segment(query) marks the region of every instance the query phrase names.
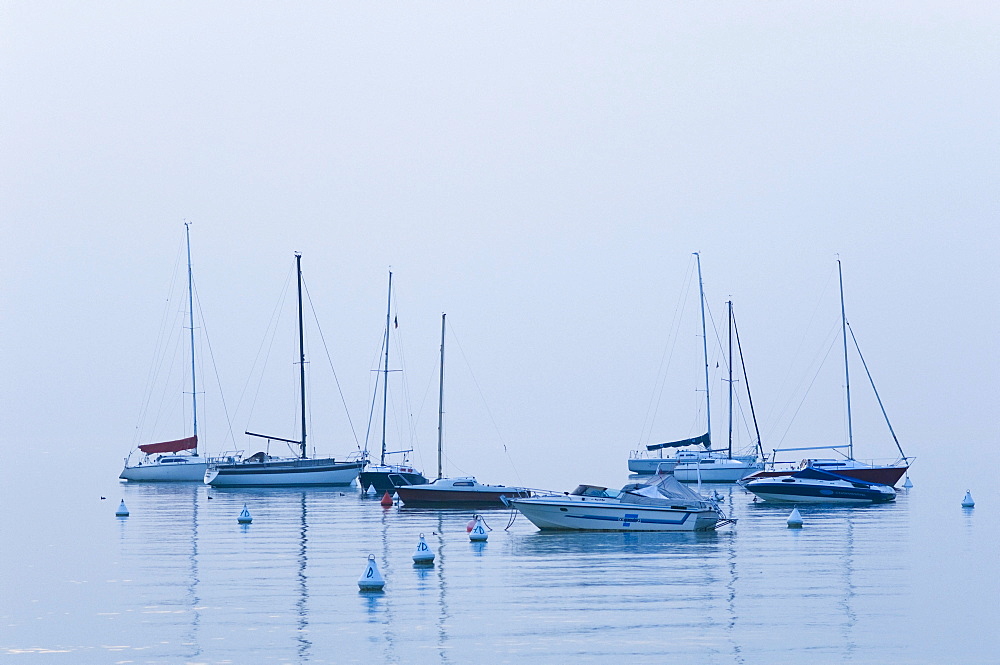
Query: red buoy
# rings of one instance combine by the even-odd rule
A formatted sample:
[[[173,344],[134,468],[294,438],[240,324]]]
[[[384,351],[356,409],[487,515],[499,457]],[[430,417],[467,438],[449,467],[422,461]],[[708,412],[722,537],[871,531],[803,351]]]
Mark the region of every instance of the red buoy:
[[[477,520],[474,518],[468,522],[467,525],[467,532],[471,532],[475,526]]]
[[[389,492],[386,491],[380,501],[380,504],[384,507],[391,507],[393,504],[393,500]]]

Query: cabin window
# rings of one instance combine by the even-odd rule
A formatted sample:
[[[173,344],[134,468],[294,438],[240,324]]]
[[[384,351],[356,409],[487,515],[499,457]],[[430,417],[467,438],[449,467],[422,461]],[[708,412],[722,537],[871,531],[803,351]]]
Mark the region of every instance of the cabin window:
[[[466,487],[466,486],[470,487],[473,486],[473,483],[468,481],[459,481],[454,483],[454,486],[461,486]]]
[[[795,481],[794,479],[790,478],[789,478],[782,479],[782,482],[787,483],[794,483]]]

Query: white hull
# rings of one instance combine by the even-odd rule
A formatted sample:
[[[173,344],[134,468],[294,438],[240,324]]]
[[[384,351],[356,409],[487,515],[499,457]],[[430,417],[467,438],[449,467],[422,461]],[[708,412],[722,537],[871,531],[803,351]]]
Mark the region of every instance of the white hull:
[[[337,463],[321,460],[292,460],[285,461],[251,462],[210,467],[203,475],[204,482],[214,487],[269,487],[292,486],[350,486],[358,476],[364,464],[357,462],[343,462]]]
[[[654,474],[659,472],[669,473],[674,469],[678,462],[678,460],[670,458],[630,458],[628,461],[628,468],[630,472],[637,474]]]
[[[710,483],[734,483],[749,475],[764,468],[764,464],[759,462],[749,463],[745,461],[724,459],[720,460],[703,460],[698,465],[687,463],[678,465],[673,472],[674,476],[681,482],[694,483],[699,481],[699,474],[701,482]]]
[[[636,505],[622,505],[617,501],[605,503],[599,500],[580,501],[556,498],[550,499],[539,498],[535,499],[516,499],[511,502],[522,514],[540,529],[611,531],[713,531],[723,517],[714,509],[677,509]]]
[[[126,466],[118,478],[134,482],[202,482],[208,467],[206,462],[200,461],[192,462],[164,464],[151,463]]]

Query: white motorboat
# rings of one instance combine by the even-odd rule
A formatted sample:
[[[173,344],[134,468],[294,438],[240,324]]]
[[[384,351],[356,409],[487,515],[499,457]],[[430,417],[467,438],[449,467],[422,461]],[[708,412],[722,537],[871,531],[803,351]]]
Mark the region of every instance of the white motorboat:
[[[716,501],[703,497],[678,481],[672,475],[660,475],[651,484],[630,484],[617,491],[600,486],[580,485],[573,492],[558,495],[511,499],[507,501],[540,529],[611,531],[710,531],[736,522],[724,514]]]
[[[365,459],[337,461],[333,458],[308,458],[306,440],[306,392],[304,339],[303,328],[301,254],[295,253],[298,293],[299,360],[301,437],[299,441],[246,432],[250,436],[299,445],[301,453],[299,457],[275,457],[261,451],[243,460],[226,463],[210,464],[203,477],[205,483],[215,487],[271,487],[294,486],[350,486],[367,463]]]

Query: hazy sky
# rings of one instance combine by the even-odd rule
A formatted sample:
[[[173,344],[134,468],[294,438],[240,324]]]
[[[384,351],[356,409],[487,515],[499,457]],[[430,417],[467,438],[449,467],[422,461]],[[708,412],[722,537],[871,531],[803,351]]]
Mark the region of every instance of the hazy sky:
[[[904,448],[930,465],[935,453],[990,452],[998,445],[998,173],[1000,169],[1000,8],[994,3],[592,3],[72,3],[7,2],[0,6],[0,346],[0,438],[8,454],[3,473],[41,473],[34,460],[70,457],[89,474],[115,477],[134,438],[185,220],[192,222],[195,280],[229,410],[259,383],[247,379],[297,250],[355,427],[363,431],[384,317],[386,271],[395,272],[403,367],[421,467],[433,471],[440,313],[452,323],[446,385],[448,472],[476,474],[480,480],[562,488],[581,482],[621,482],[628,453],[641,443],[697,435],[700,371],[691,252],[701,251],[708,303],[723,335],[726,299],[734,301],[766,447],[844,440],[842,381],[836,346],[796,417],[790,420],[840,317],[835,285],[836,255],[843,260],[848,314]],[[231,426],[294,437],[293,339],[278,333],[253,413],[243,407]],[[328,387],[329,364],[317,333],[310,333],[313,441],[322,453],[344,454],[355,445],[339,399]],[[871,416],[874,402],[856,365],[859,457],[892,454],[891,439]],[[208,366],[204,439],[211,450],[226,446],[222,409],[212,407],[215,370]],[[644,426],[666,348],[674,349],[655,423]],[[164,438],[186,435],[184,413],[164,413]],[[715,376],[713,430],[725,430],[723,386]]]

